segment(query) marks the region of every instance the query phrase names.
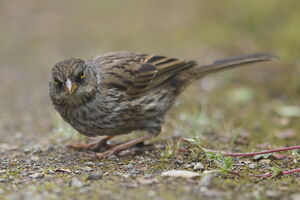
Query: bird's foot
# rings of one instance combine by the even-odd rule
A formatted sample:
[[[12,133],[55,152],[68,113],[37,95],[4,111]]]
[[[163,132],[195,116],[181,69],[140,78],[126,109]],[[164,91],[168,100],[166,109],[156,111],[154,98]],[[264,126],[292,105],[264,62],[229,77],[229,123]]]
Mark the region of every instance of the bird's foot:
[[[94,155],[96,159],[103,159],[108,157],[117,153],[118,152],[112,149],[111,149],[109,150],[108,150],[102,153],[97,153]]]
[[[92,143],[76,144],[67,145],[68,148],[70,148],[81,151],[92,151],[99,152],[101,150],[106,149],[106,150],[114,147],[116,145],[110,145],[106,142],[114,136],[104,136],[106,137],[102,138],[96,142]]]
[[[119,152],[129,148],[135,145],[143,142],[157,136],[159,134],[153,134],[149,133],[143,136],[126,142],[115,146],[106,151],[102,153],[97,153],[95,154],[96,158],[101,159],[102,159],[106,158],[114,154],[119,153]]]

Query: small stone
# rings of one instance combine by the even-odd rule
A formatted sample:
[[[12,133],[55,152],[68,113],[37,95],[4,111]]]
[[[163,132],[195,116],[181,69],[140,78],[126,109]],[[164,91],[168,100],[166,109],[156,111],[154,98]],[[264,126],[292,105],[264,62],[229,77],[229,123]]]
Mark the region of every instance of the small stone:
[[[89,167],[85,167],[81,169],[84,169],[82,170],[89,172],[93,171],[93,168]]]
[[[194,164],[192,163],[188,164],[187,164],[183,167],[188,168],[193,168],[194,166]]]
[[[136,169],[131,169],[129,173],[132,175],[137,175],[141,173],[141,171]]]
[[[123,174],[122,176],[125,178],[129,178],[131,176],[128,174]]]
[[[203,170],[204,169],[204,165],[200,162],[199,162],[195,163],[195,164],[193,168],[194,171]]]
[[[145,185],[149,185],[156,184],[158,183],[158,179],[156,178],[148,179],[144,179],[142,178],[137,180],[139,184]]]
[[[95,164],[95,163],[91,161],[88,161],[83,164],[89,166],[94,166]]]
[[[6,182],[7,180],[3,178],[0,178],[0,182]]]
[[[70,183],[70,187],[71,186],[75,188],[79,188],[83,186],[84,184],[78,179],[79,178],[73,177]]]
[[[272,161],[269,159],[263,159],[259,161],[259,164],[266,165],[270,163]]]
[[[56,172],[53,170],[49,169],[48,172],[48,174],[54,174]]]
[[[36,161],[35,162],[39,160],[39,157],[37,156],[33,156],[29,159],[32,161]]]
[[[255,169],[257,165],[256,163],[251,163],[247,166],[249,166],[249,169]]]
[[[119,160],[118,156],[114,155],[111,155],[106,159],[111,160]]]
[[[29,153],[33,150],[31,149],[27,147],[28,148],[24,148],[23,151],[25,153]]]
[[[200,175],[199,173],[183,170],[168,170],[170,171],[166,171],[161,174],[162,177],[168,176],[172,177],[176,177],[189,178],[199,177]]]
[[[64,172],[71,173],[71,170],[66,168],[59,168],[54,171],[56,172]]]
[[[33,150],[33,153],[36,154],[43,152],[41,151],[43,150],[39,147],[35,147]]]
[[[128,164],[126,167],[128,168],[126,169],[132,169],[133,167],[133,165],[132,164]]]
[[[278,198],[283,194],[279,191],[271,190],[267,190],[269,191],[266,191],[266,195],[269,197],[274,198]]]
[[[175,160],[175,164],[183,164],[184,162],[185,161],[179,160]]]
[[[300,193],[294,193],[296,194],[292,194],[290,197],[291,200],[300,200]]]
[[[102,173],[100,172],[96,172],[98,173],[93,173],[88,175],[87,180],[92,180],[92,181],[101,179],[102,177]]]
[[[121,176],[124,175],[120,172],[113,172],[112,174],[116,176]]]
[[[30,178],[37,179],[45,177],[44,176],[44,174],[42,173],[35,173],[31,175],[29,175]]]
[[[215,177],[215,175],[211,174],[206,174],[208,175],[204,175],[199,182],[200,186],[205,187],[211,187],[213,183],[213,181]]]

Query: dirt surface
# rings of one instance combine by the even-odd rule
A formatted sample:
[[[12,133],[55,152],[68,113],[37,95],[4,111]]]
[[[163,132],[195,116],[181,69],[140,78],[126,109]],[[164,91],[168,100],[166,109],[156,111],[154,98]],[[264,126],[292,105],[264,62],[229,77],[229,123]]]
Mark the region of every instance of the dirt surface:
[[[300,168],[300,159],[298,150],[255,157],[239,158],[229,158],[205,153],[202,148],[231,152],[252,152],[300,144],[300,110],[299,99],[300,95],[299,36],[299,2],[272,0],[242,2],[235,0],[221,2],[192,0],[188,1],[129,1],[125,4],[121,1],[93,1],[85,2],[77,0],[72,2],[52,1],[41,1],[1,0],[0,5],[0,97],[0,199],[206,199],[284,199],[295,200],[300,199],[299,174],[282,175],[283,171]],[[160,136],[144,145],[140,145],[104,160],[91,159],[93,152],[80,152],[69,149],[65,145],[93,140],[80,135],[65,123],[55,112],[48,97],[48,82],[50,70],[54,63],[64,58],[77,57],[85,59],[107,52],[125,50],[174,56],[185,59],[192,59],[204,63],[224,57],[256,52],[268,52],[280,55],[281,61],[254,65],[205,77],[190,87],[178,98],[173,109],[168,113],[164,127]],[[181,170],[198,173],[194,178],[161,176],[169,170]],[[145,134],[139,132],[115,138],[112,142],[120,142]],[[272,177],[262,178],[254,176],[271,172]],[[188,176],[184,173],[179,176]]]

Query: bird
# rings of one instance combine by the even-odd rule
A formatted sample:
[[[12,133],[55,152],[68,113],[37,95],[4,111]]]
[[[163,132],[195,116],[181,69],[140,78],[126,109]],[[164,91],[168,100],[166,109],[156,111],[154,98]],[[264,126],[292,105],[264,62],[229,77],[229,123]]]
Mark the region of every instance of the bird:
[[[72,145],[69,146],[76,149],[93,150],[97,151],[96,158],[105,158],[143,142],[159,135],[167,112],[172,106],[176,98],[189,85],[199,79],[209,74],[215,73],[223,70],[260,62],[267,61],[278,60],[277,56],[266,53],[259,53],[236,56],[214,61],[208,64],[199,64],[198,62],[153,54],[136,53],[134,52],[121,51],[103,54],[86,60],[75,58],[66,59],[55,64],[52,69],[49,84],[49,95],[53,105],[56,110],[64,120],[80,133],[88,137],[105,136],[95,143]],[[117,145],[112,145],[103,152],[99,152],[101,148],[107,146],[109,140],[116,136],[130,133],[137,130],[143,131],[147,134]]]

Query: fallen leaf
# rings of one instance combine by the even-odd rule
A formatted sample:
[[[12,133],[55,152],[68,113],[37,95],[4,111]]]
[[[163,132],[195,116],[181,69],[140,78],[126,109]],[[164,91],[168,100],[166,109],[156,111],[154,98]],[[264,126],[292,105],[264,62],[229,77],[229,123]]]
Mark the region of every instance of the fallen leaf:
[[[189,149],[181,147],[181,148],[178,149],[178,152],[182,153],[183,152],[188,152],[189,150]]]
[[[250,142],[248,138],[242,137],[238,137],[234,142],[235,144],[244,145],[248,145],[249,143]]]
[[[258,144],[257,143],[256,148],[263,149],[270,149],[273,147],[271,145],[267,143],[262,143],[264,144]]]
[[[276,134],[276,137],[280,139],[285,139],[292,138],[296,135],[295,131],[291,129],[287,129],[287,130],[282,131]]]
[[[272,154],[270,153],[266,153],[268,154],[262,154],[253,156],[253,159],[256,160],[269,158]]]
[[[161,174],[161,176],[166,177],[164,176],[175,177],[190,178],[198,177],[202,175],[201,174],[194,172],[183,170],[169,170],[171,171],[166,171]]]
[[[286,155],[277,153],[273,153],[273,155],[272,155],[275,159],[280,160],[281,160],[287,157]]]
[[[66,168],[58,168],[60,169],[56,169],[55,172],[64,172],[71,173],[71,170]]]

